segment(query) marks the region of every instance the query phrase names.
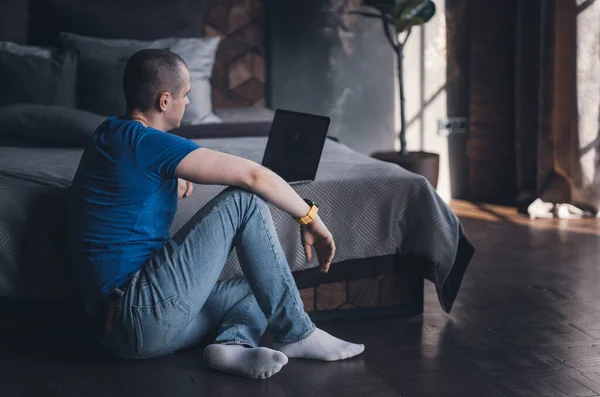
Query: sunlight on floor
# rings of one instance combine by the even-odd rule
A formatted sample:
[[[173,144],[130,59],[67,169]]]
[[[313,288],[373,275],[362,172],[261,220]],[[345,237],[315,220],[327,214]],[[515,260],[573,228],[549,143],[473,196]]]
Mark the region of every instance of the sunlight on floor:
[[[452,200],[450,205],[453,211],[460,217],[469,218],[499,223],[503,222],[507,222],[529,227],[543,229],[551,229],[600,236],[600,218],[575,219],[568,220],[562,219],[538,219],[532,220],[526,215],[518,213],[516,208],[496,205],[475,203],[459,200]]]

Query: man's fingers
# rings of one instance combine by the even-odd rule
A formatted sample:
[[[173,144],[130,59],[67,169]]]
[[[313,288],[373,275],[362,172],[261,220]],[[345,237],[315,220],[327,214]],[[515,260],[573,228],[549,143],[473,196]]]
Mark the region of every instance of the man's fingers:
[[[329,245],[326,248],[323,253],[323,262],[322,269],[323,267],[323,272],[327,273],[329,269],[335,255],[335,245],[332,240]]]
[[[193,190],[193,183],[186,181],[186,190],[184,194],[185,197],[189,197],[191,194]]]
[[[308,244],[305,244],[304,246],[306,258],[307,263],[311,261],[312,259],[312,246]]]
[[[329,271],[330,263],[325,261],[324,262],[321,267],[322,272],[327,273]]]
[[[330,251],[327,260],[328,263],[331,263],[335,255],[335,253],[336,249],[334,244],[332,243],[331,247],[330,245]]]
[[[178,178],[178,187],[177,185],[178,191],[178,198],[181,199],[181,198],[189,196],[191,192],[191,191],[190,187],[191,183],[180,178]]]
[[[331,252],[325,252],[322,257],[322,266],[323,272],[328,272],[332,259],[333,259],[333,255],[331,255]]]
[[[328,260],[329,255],[328,251],[322,248],[317,251],[317,253],[320,267],[322,272],[327,272],[328,266],[329,261]]]

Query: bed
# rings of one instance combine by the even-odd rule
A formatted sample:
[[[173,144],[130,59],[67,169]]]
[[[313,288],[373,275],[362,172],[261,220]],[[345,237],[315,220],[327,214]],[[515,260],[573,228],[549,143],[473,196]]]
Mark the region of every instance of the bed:
[[[423,280],[435,283],[440,304],[445,311],[450,312],[474,249],[464,234],[458,219],[441,199],[426,179],[401,168],[360,154],[334,139],[327,139],[315,182],[293,186],[301,196],[311,198],[321,204],[321,214],[336,240],[337,254],[330,272],[326,275],[318,273],[316,260],[308,264],[304,260],[297,224],[274,206],[272,212],[277,231],[307,309],[315,319],[384,314],[418,314],[423,310]],[[73,283],[69,276],[65,234],[66,195],[83,150],[82,145],[47,144],[14,137],[0,140],[0,295],[5,303],[32,302],[39,308],[42,302],[74,301]],[[229,35],[221,39],[211,77],[213,112],[219,121],[185,125],[173,132],[213,149],[261,162],[273,113],[263,105],[264,95],[244,91],[244,96],[239,96],[229,82],[224,87],[222,67],[228,68],[227,42]],[[101,25],[102,16],[95,15],[94,32],[85,31],[90,27],[74,25],[72,0],[33,1],[28,11],[31,24],[25,34],[27,43],[46,42],[65,27],[77,33],[101,35],[105,33],[125,35],[134,33],[112,31]],[[225,187],[219,186],[196,186],[191,197],[181,201],[171,230],[174,234],[195,212]],[[243,276],[234,251],[220,278],[225,279]],[[189,22],[189,9],[200,10],[199,1],[176,1]],[[202,33],[177,30],[163,23],[161,37],[171,34],[180,36]],[[90,1],[85,15],[104,12]],[[251,54],[263,56],[259,45],[250,48]],[[7,11],[23,13],[22,7],[12,7]],[[126,7],[121,3],[109,2],[110,7]],[[19,36],[11,30],[12,40]]]

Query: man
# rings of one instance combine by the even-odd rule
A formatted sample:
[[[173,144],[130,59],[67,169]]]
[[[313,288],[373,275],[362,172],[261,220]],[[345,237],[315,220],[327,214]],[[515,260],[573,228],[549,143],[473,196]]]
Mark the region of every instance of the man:
[[[273,172],[249,160],[203,148],[191,141],[166,132],[179,126],[189,100],[190,76],[186,65],[180,57],[166,50],[150,49],[137,52],[127,62],[123,82],[128,111],[124,117],[111,117],[98,127],[84,152],[71,189],[70,222],[73,270],[81,288],[81,293],[98,338],[109,352],[120,358],[137,359],[155,358],[194,345],[215,329],[218,336],[204,351],[204,359],[213,369],[250,378],[264,379],[276,374],[291,357],[333,361],[361,354],[365,346],[342,341],[315,327],[306,313],[273,225],[267,200],[304,224],[299,228],[307,260],[311,260],[314,248],[322,271],[327,272],[336,251],[332,236],[316,212],[318,208],[299,197],[287,183]],[[230,186],[202,208],[172,239],[169,232],[177,206],[177,200],[192,193],[192,183]],[[216,282],[234,245],[246,279]],[[257,346],[267,326],[273,335],[274,349]]]

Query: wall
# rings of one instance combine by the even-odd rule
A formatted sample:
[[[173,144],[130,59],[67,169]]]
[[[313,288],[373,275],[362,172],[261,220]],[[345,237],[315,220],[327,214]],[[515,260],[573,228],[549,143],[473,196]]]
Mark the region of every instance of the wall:
[[[447,117],[446,98],[446,26],[445,5],[443,0],[435,0],[437,12],[435,16],[426,24],[413,30],[406,45],[404,65],[405,71],[405,96],[407,116],[407,141],[409,150],[421,150],[438,153],[440,157],[440,171],[437,192],[444,200],[449,201],[451,197],[450,177],[448,151],[448,138],[439,136],[437,132],[437,121]],[[399,148],[398,141],[395,146]]]
[[[377,150],[393,148],[394,114],[394,73],[393,52],[384,39],[379,21],[357,17],[345,18],[351,32],[347,34],[341,32],[338,17],[353,6],[353,1],[321,0],[308,0],[301,2],[285,2],[267,0],[267,71],[267,90],[268,104],[272,107],[287,108],[332,116],[330,133],[355,150],[367,155]]]
[[[211,80],[213,104],[214,108],[253,106],[265,106],[265,4],[264,0],[232,0],[226,1],[210,0],[205,27],[205,36],[221,36],[221,42],[218,50]]]
[[[395,56],[385,38],[379,21],[360,17],[345,17],[341,19],[349,28],[349,33],[344,33],[339,27],[339,17],[345,11],[356,7],[357,2],[329,0],[325,1],[309,0],[302,2],[280,2],[269,0],[267,4],[267,47],[269,55],[267,62],[267,103],[273,107],[290,108],[332,116],[331,134],[356,151],[368,155],[375,151],[397,148],[395,132],[399,130]],[[444,0],[436,0],[438,13],[425,27],[414,29],[405,51],[405,75],[408,130],[407,137],[410,149],[433,151],[441,154],[441,166],[438,191],[446,201],[450,198],[447,139],[437,136],[437,120],[446,117],[446,103],[445,88],[446,68]]]

